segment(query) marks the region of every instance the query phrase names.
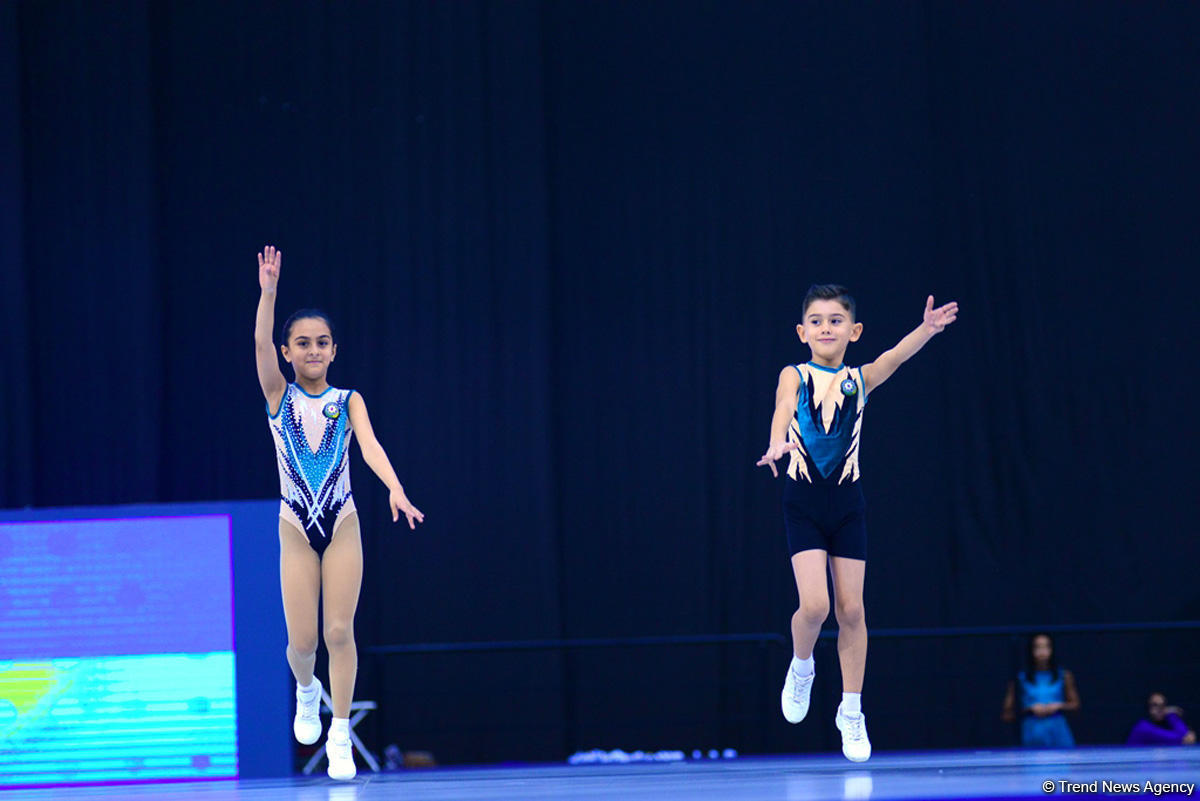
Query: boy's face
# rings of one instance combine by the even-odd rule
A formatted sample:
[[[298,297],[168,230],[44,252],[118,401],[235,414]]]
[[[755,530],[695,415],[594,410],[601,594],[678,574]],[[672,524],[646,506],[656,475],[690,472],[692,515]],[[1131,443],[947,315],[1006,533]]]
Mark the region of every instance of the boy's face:
[[[815,300],[805,309],[804,320],[796,327],[799,339],[810,347],[815,357],[834,365],[841,365],[849,343],[858,340],[862,332],[863,325],[853,321],[846,306],[836,300]]]

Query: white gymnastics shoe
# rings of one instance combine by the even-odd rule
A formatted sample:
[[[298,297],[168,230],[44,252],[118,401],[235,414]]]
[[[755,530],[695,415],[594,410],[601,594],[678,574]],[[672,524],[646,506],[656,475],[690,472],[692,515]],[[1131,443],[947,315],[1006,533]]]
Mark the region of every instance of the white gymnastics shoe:
[[[865,715],[861,713],[853,714],[845,714],[840,704],[835,720],[836,728],[841,732],[843,753],[847,759],[856,762],[866,761],[871,756],[871,746],[867,733],[865,723]]]
[[[302,690],[297,684],[296,697],[296,711],[293,723],[294,736],[299,743],[309,745],[316,743],[322,732],[322,725],[320,720],[319,711],[322,698],[322,685],[314,675],[312,684],[308,690]]]
[[[352,751],[351,742],[348,737],[344,738],[338,736],[338,733],[332,731],[326,742],[326,754],[328,761],[327,773],[330,778],[341,781],[348,781],[354,779],[356,775],[356,768]]]
[[[805,676],[798,675],[793,667],[789,666],[781,696],[781,706],[784,717],[790,723],[798,723],[804,719],[809,709],[811,689],[815,676],[815,672]]]

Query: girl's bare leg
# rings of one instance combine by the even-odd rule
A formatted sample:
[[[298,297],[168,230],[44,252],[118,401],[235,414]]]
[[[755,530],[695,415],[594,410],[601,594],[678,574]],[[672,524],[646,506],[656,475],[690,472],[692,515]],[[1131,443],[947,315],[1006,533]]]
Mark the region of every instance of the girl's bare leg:
[[[348,718],[357,671],[357,657],[353,623],[361,585],[363,561],[358,515],[352,512],[338,528],[320,563],[323,589],[324,638],[329,654],[330,695],[332,700],[334,718]]]
[[[279,527],[280,553],[280,579],[288,642],[286,653],[289,665],[297,682],[304,687],[312,682],[317,644],[317,623],[318,603],[321,587],[321,562],[303,534],[290,523],[280,518]]]

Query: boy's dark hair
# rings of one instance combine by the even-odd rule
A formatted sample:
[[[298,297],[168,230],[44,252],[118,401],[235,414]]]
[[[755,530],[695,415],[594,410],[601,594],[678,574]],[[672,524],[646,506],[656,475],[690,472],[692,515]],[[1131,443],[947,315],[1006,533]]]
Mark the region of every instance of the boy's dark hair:
[[[808,289],[802,304],[802,317],[807,314],[807,310],[812,303],[818,300],[836,300],[848,309],[851,321],[855,321],[856,307],[854,299],[849,293],[848,289],[843,286],[834,284],[813,284]]]
[[[292,327],[298,320],[311,318],[323,320],[326,323],[330,330],[331,341],[336,343],[335,331],[333,323],[330,317],[324,312],[320,310],[311,308],[296,310],[285,322],[283,328],[283,345],[288,344]]]

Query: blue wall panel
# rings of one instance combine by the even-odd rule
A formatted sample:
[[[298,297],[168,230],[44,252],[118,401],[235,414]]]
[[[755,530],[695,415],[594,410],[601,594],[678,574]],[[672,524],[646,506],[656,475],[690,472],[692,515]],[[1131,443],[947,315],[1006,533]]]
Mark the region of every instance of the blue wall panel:
[[[282,775],[290,771],[289,703],[276,570],[275,501],[46,510],[0,513],[0,770],[0,785],[41,784]],[[255,721],[253,733],[239,730],[239,720]]]

